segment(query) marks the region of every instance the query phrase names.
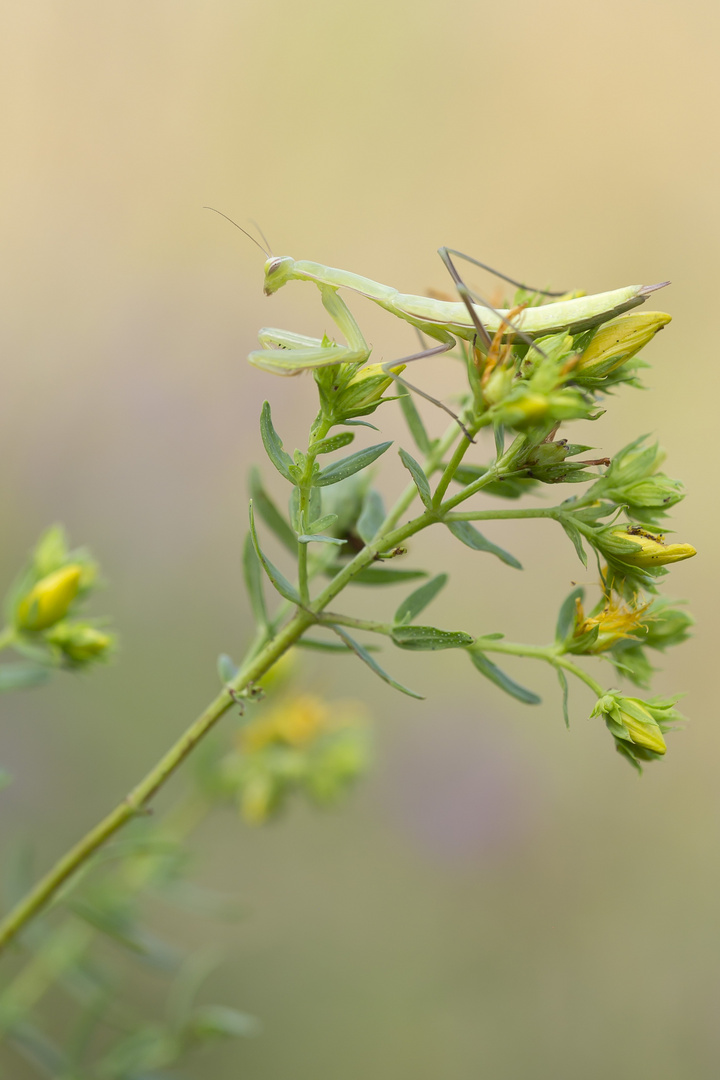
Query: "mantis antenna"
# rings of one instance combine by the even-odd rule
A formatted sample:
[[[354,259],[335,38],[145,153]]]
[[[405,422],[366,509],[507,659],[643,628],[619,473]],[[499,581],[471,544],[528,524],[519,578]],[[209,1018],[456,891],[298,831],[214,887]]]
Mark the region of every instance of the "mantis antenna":
[[[255,237],[254,237],[246,230],[237,224],[234,220],[224,213],[210,206],[204,206],[202,207],[216,213],[227,220],[247,236],[254,244],[260,248],[268,258],[272,257],[271,252],[262,246]],[[258,230],[263,240],[267,245],[267,241],[262,231],[257,224],[253,222]]]

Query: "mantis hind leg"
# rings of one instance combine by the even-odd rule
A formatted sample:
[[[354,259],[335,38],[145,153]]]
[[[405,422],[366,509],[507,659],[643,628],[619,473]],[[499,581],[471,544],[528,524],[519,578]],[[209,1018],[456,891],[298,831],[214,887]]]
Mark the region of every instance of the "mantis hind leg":
[[[287,331],[265,328],[258,334],[262,349],[250,353],[248,359],[254,366],[275,374],[293,375],[303,371],[340,363],[365,363],[372,352],[344,301],[338,296],[336,287],[321,285],[322,302],[328,313],[346,338],[347,346]]]
[[[455,284],[457,291],[466,307],[476,332],[476,339],[481,342],[487,352],[492,348],[492,340],[479,315],[476,306],[477,302],[487,309],[495,313],[511,334],[515,336],[543,355],[543,351],[515,322],[498,311],[490,302],[468,287],[461,276],[453,260],[452,255],[459,257],[492,273],[499,278],[530,292],[537,292],[547,296],[560,296],[564,293],[531,288],[495,270],[478,260],[459,251],[442,246],[438,252]]]

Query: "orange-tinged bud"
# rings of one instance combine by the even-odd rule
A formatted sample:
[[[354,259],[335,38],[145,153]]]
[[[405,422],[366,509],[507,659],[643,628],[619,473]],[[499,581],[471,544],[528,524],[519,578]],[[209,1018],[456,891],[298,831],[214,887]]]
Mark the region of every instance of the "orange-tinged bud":
[[[19,603],[15,620],[20,629],[30,631],[41,631],[60,621],[67,613],[78,592],[83,574],[83,567],[78,564],[69,564],[42,578]]]

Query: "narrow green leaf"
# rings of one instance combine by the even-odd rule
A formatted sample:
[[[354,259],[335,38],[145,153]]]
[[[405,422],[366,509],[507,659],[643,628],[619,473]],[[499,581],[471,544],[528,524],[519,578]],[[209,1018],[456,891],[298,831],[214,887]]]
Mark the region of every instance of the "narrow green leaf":
[[[576,611],[576,601],[579,599],[582,603],[585,593],[583,587],[576,587],[566,598],[561,605],[556,626],[555,640],[559,643],[565,641],[573,625]]]
[[[427,509],[432,508],[432,497],[428,479],[419,463],[408,453],[404,449],[399,449],[399,455],[403,464],[410,473],[423,503]]]
[[[345,544],[347,540],[329,536],[318,533],[319,534],[301,534],[298,538],[298,542],[301,543],[307,544],[311,542],[317,542],[341,546]]]
[[[238,673],[239,669],[229,655],[223,653],[219,655],[217,662],[217,668],[220,681],[224,684],[229,683]],[[259,563],[257,563],[258,568],[259,570]]]
[[[404,386],[400,386],[398,397],[401,409],[411,435],[421,453],[428,455],[431,448],[431,442],[411,395]]]
[[[255,527],[252,499],[249,506],[251,536],[255,552],[272,585],[284,598],[297,605],[301,606],[301,599],[296,590],[284,576],[264,554],[260,548]]]
[[[351,638],[344,629],[338,626],[332,625],[330,627],[358,656],[368,667],[384,681],[396,689],[405,694],[419,700],[424,700],[423,696],[402,685],[387,674],[376,662],[365,648]]]
[[[287,520],[280,511],[263,486],[259,470],[254,466],[250,472],[249,486],[252,499],[257,512],[268,527],[293,556],[297,551],[297,538]]]
[[[330,528],[338,521],[338,514],[328,514],[310,522],[306,527],[306,534],[311,536],[316,533],[321,533],[325,530]]]
[[[389,441],[367,448],[331,464],[321,471],[314,479],[314,484],[321,487],[337,483],[369,466],[391,446],[393,442]]]
[[[303,647],[315,651],[348,653],[352,651],[348,645],[339,643],[324,641],[303,636],[295,643],[296,647]],[[365,648],[367,652],[379,652],[378,646],[372,645],[366,645]]]
[[[380,586],[400,583],[427,577],[427,572],[418,570],[392,569],[385,569],[380,566],[369,566],[360,571],[351,579],[350,584],[354,584]]]
[[[35,687],[44,683],[50,678],[50,671],[48,667],[43,667],[29,663],[12,663],[0,666],[0,692]]]
[[[350,432],[341,432],[323,439],[314,444],[313,448],[316,454],[320,454],[329,453],[342,448],[350,444],[354,439],[354,433]]]
[[[569,728],[570,724],[568,706],[568,691],[569,693],[568,682],[565,673],[562,668],[558,667],[556,669],[558,677],[562,690],[562,702],[564,721],[567,728]]]
[[[481,652],[477,650],[468,650],[469,655],[475,667],[490,680],[507,693],[525,704],[538,704],[542,701],[539,696],[516,682],[492,662]]]
[[[403,649],[419,651],[435,651],[453,648],[466,648],[474,643],[474,637],[463,632],[451,632],[428,626],[407,625],[394,627],[392,631],[392,639],[395,645]]]
[[[364,543],[369,543],[375,536],[385,519],[386,513],[382,498],[379,492],[374,489],[369,489],[365,496],[361,512],[356,525],[357,531]]]
[[[261,626],[268,626],[268,617],[263,592],[261,564],[255,549],[253,537],[248,532],[245,539],[243,554],[243,568],[245,584],[253,613],[257,623]]]
[[[260,422],[260,430],[263,443],[269,459],[284,478],[292,482],[292,476],[290,469],[293,464],[293,460],[283,448],[283,444],[273,426],[269,401],[265,401],[262,408]]]
[[[522,569],[522,565],[514,556],[485,538],[469,521],[455,521],[445,523],[454,536],[471,549],[486,552],[493,554],[506,564],[517,569]]]
[[[402,624],[410,622],[427,606],[444,587],[448,580],[448,575],[443,573],[433,578],[410,594],[400,605],[396,611],[394,620],[396,624]]]
[[[375,431],[380,431],[377,427],[369,422],[357,419],[347,419],[342,421],[343,426],[364,426],[371,429]]]
[[[201,1040],[207,1040],[220,1037],[245,1037],[256,1034],[260,1027],[259,1022],[253,1017],[227,1006],[215,1004],[199,1006],[195,1011],[188,1025],[188,1031],[194,1037]]]
[[[581,532],[574,521],[570,518],[563,515],[560,519],[560,523],[573,544],[580,560],[585,567],[587,567],[587,557],[584,546]]]

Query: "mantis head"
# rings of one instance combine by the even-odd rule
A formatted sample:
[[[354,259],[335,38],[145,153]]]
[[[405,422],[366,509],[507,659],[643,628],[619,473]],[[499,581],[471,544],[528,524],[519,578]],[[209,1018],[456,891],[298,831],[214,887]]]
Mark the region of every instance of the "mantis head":
[[[295,262],[290,256],[279,256],[277,257],[271,257],[266,263],[264,269],[265,278],[264,291],[265,295],[270,295],[275,292],[293,277],[293,270]]]

